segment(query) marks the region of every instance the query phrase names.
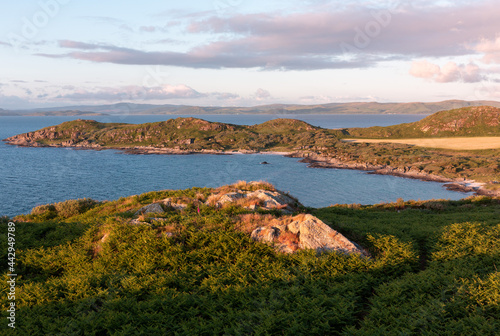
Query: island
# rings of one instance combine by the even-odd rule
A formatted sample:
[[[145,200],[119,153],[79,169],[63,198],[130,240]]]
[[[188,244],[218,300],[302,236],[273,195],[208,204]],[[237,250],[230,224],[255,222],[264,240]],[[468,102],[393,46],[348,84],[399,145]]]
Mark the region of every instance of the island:
[[[111,149],[121,150],[131,154],[223,154],[268,152],[300,158],[312,167],[365,170],[373,174],[386,174],[446,183],[447,187],[454,190],[471,191],[486,195],[500,195],[500,108],[486,106],[475,106],[438,112],[417,122],[384,127],[328,129],[313,126],[303,121],[291,119],[275,119],[258,125],[246,126],[207,121],[193,117],[171,119],[167,121],[142,124],[106,123],[81,119],[4,139],[8,144],[20,146],[43,147],[69,147],[98,150]]]

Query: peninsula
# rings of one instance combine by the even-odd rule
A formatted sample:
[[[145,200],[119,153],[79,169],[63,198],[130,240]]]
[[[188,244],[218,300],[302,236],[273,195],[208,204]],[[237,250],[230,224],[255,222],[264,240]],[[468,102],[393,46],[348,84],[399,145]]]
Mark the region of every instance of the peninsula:
[[[276,119],[258,125],[248,126],[211,122],[195,118],[179,118],[166,121],[136,125],[121,123],[101,123],[91,120],[77,120],[4,139],[10,145],[40,147],[69,147],[100,150],[107,149],[117,149],[133,154],[217,154],[275,152],[301,158],[315,167],[367,170],[372,173],[394,175],[449,183],[448,187],[452,189],[471,191],[492,195],[498,195],[500,176],[500,108],[480,106],[438,112],[417,122],[385,127],[326,129],[314,126],[302,121],[290,119]],[[474,144],[484,145],[486,140],[490,146],[475,148]],[[448,146],[438,145],[444,141]]]

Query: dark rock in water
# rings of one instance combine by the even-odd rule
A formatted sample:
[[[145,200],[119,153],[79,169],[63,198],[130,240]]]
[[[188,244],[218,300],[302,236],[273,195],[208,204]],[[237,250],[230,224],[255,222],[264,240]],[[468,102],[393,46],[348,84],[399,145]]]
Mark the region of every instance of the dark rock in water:
[[[259,164],[265,164],[263,165],[268,164],[270,164],[268,162],[264,161]]]

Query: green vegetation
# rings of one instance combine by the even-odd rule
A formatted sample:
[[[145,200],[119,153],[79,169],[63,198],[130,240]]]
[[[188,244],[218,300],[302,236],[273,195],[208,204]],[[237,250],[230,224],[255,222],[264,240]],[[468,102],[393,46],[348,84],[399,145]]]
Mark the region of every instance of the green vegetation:
[[[445,111],[438,112],[421,120],[416,122],[384,127],[355,128],[347,129],[348,136],[359,138],[416,138],[440,137],[459,136],[500,136],[500,108],[488,106],[479,106],[477,107],[468,107]]]
[[[318,255],[310,251],[287,254],[278,253],[271,247],[251,240],[245,228],[281,216],[279,211],[254,213],[237,205],[217,208],[203,204],[215,192],[259,188],[274,189],[268,184],[255,185],[241,182],[232,187],[227,186],[218,189],[196,188],[180,191],[158,191],[100,203],[86,199],[37,207],[29,214],[16,217],[16,271],[19,275],[16,290],[16,335],[74,334],[97,335],[237,335],[242,334],[297,335],[493,335],[500,327],[500,277],[496,266],[500,261],[500,200],[486,197],[474,197],[459,201],[412,201],[370,206],[344,205],[308,210],[340,232],[368,249],[373,258],[329,253]],[[169,208],[162,214],[144,215],[142,225],[131,222],[137,209],[167,197],[181,200],[194,199],[200,201],[181,210]],[[6,260],[7,218],[2,218],[0,236],[2,260]],[[4,308],[7,304],[6,265],[4,261],[0,300]],[[6,317],[6,309],[2,309],[2,319]],[[0,328],[7,329],[6,322]]]
[[[222,151],[226,150],[265,150],[286,149],[291,150],[299,145],[318,146],[326,146],[335,142],[340,132],[314,127],[302,121],[287,119],[278,119],[254,126],[244,126],[205,121],[200,119],[192,118],[178,118],[162,122],[148,123],[139,125],[125,124],[107,124],[89,120],[79,120],[67,122],[40,130],[35,132],[9,138],[7,142],[19,139],[35,142],[39,145],[60,146],[94,146],[108,148],[132,148],[136,146],[149,146],[157,148],[167,148],[185,150],[200,150],[205,149]]]

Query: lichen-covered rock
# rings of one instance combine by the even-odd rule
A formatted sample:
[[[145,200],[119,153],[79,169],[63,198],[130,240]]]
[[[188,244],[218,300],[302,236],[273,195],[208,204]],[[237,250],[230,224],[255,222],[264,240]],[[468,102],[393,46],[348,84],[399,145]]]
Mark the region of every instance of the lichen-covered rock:
[[[153,203],[139,209],[135,214],[136,216],[142,214],[158,213],[163,213],[164,211],[160,204],[158,203]]]
[[[242,198],[248,197],[247,196],[247,194],[243,192],[239,191],[235,191],[237,192],[232,192],[225,194],[218,200],[217,204],[221,206],[226,204],[229,203],[233,203]]]
[[[299,248],[304,249],[314,249],[318,252],[332,250],[345,253],[355,253],[366,254],[358,246],[346,238],[341,234],[331,228],[319,219],[312,215],[308,214],[296,216],[294,221],[287,225],[288,230],[299,235]]]
[[[262,190],[250,191],[246,191],[236,190],[238,191],[229,192],[221,195],[219,194],[214,194],[209,197],[206,204],[210,205],[214,205],[217,207],[223,207],[224,205],[237,203],[245,208],[252,210],[259,208],[266,210],[271,210],[278,209],[284,211],[282,212],[290,213],[298,209],[299,203],[297,200],[279,191]]]
[[[167,198],[159,202],[161,203],[167,207],[168,207],[172,208],[176,210],[181,210],[185,209],[188,205],[187,203],[183,203],[176,201],[172,198]]]
[[[318,252],[334,251],[349,254],[356,254],[368,256],[367,252],[359,246],[346,238],[341,234],[331,228],[316,217],[309,214],[304,215],[303,214],[283,220],[288,224],[260,227],[254,230],[251,234],[252,239],[266,243],[272,243],[278,252],[291,253],[297,250],[297,244],[296,240],[298,240],[298,249],[314,249]]]
[[[267,209],[280,209],[288,211],[292,213],[297,206],[297,201],[290,197],[278,191],[260,190],[248,193],[246,197],[250,198],[255,197],[259,199],[263,202],[262,208]]]
[[[279,229],[275,227],[270,226],[268,227],[260,227],[254,230],[251,234],[251,238],[257,241],[270,243],[274,242],[277,237],[278,237],[280,233]]]

